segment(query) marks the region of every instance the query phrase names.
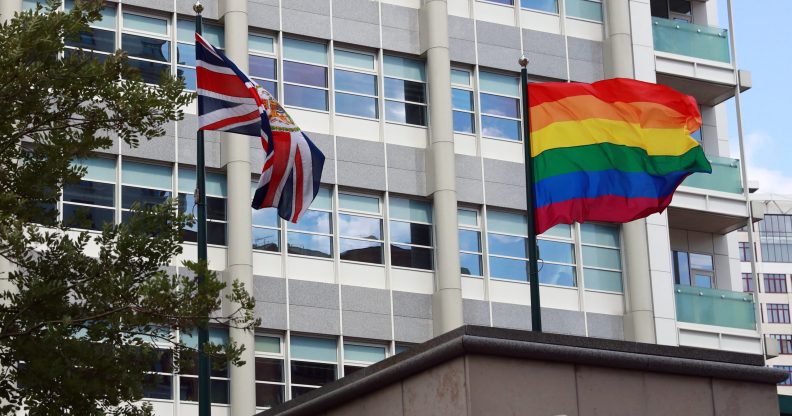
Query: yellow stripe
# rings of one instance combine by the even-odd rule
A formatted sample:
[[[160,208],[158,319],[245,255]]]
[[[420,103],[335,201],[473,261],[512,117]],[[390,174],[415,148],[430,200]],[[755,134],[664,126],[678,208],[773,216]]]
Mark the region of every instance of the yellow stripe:
[[[553,123],[531,134],[532,157],[535,157],[547,150],[559,148],[581,146],[602,143],[610,143],[641,148],[647,151],[649,156],[678,156],[699,145],[694,139],[689,136],[686,127],[682,126],[678,128],[643,128],[638,124],[595,118],[578,121],[567,121]]]

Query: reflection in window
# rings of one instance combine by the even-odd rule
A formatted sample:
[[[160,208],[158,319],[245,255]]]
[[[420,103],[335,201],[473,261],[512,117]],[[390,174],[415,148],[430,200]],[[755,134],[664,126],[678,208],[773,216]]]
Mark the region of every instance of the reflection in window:
[[[196,402],[199,400],[198,377],[198,359],[197,352],[191,352],[189,364],[181,366],[180,371],[180,400]],[[210,377],[210,389],[211,403],[218,404],[229,404],[230,400],[229,371],[226,362],[219,366],[211,364]],[[223,344],[228,342],[228,329],[209,328],[209,341],[215,344]],[[183,343],[190,348],[197,349],[198,341],[197,330],[193,330],[189,332],[183,332],[181,336]]]
[[[471,79],[471,73],[465,70],[451,69],[452,91],[453,125],[454,132],[474,134],[475,130],[474,102]]]
[[[714,273],[713,260],[712,256],[708,255],[678,251],[673,251],[673,260],[675,283],[682,285],[707,288],[714,288]]]
[[[459,208],[458,212],[460,259],[461,275],[482,276],[482,247],[481,234],[479,226],[478,212],[474,210]]]
[[[249,68],[248,75],[277,99],[278,95],[277,84],[277,64],[274,53],[274,39],[267,36],[256,34],[249,34],[248,38],[249,56]]]
[[[386,358],[386,347],[378,345],[369,345],[353,343],[344,343],[343,365],[344,375],[347,376],[362,368],[364,368]]]
[[[383,239],[382,222],[379,199],[378,197],[367,196],[344,193],[339,193],[339,212],[338,217],[339,225],[339,253],[342,260],[356,261],[377,264],[383,264]]]
[[[281,345],[281,338],[274,336],[255,335],[255,387],[256,407],[268,408],[284,402],[285,400],[285,378],[284,357]]]
[[[135,68],[144,82],[154,84],[158,83],[163,72],[170,75],[170,39],[169,24],[167,19],[126,12],[122,13],[123,31],[121,38],[121,47],[129,56],[128,66]]]
[[[337,352],[336,341],[331,339],[296,336],[291,336],[291,355],[290,367],[291,375],[291,394],[293,398],[333,381],[338,377]]]
[[[602,0],[565,0],[565,10],[567,16],[599,22],[603,21]]]
[[[288,223],[287,245],[289,254],[293,254],[327,258],[331,258],[333,254],[332,243],[332,199],[330,190],[326,188],[320,188],[318,193],[310,209],[306,211],[297,223]]]
[[[386,55],[384,58],[385,118],[388,121],[422,126],[426,126],[426,80],[424,62],[416,60]]]
[[[527,224],[525,216],[519,214],[502,212],[492,210],[487,212],[487,221],[488,231],[487,235],[488,249],[489,272],[491,277],[523,281],[528,281]]]
[[[252,249],[275,252],[280,252],[280,222],[276,208],[263,208],[265,209],[252,210]]]
[[[519,94],[520,90],[517,76],[496,74],[487,72],[480,72],[479,76],[480,82],[480,92],[481,132],[484,137],[495,138],[517,141],[521,140],[520,123],[520,105]]]
[[[65,42],[66,47],[74,49],[78,48],[96,53],[99,59],[116,50],[115,42],[116,32],[116,22],[117,8],[111,3],[106,3],[101,12],[101,20],[91,23],[89,30],[79,33],[76,38],[66,39]],[[69,11],[73,8],[74,0],[67,0],[65,3],[65,10]]]
[[[86,167],[86,174],[78,183],[68,183],[64,185],[62,210],[64,226],[70,227],[101,231],[104,225],[115,223],[115,183],[116,179],[115,160],[102,158],[92,158],[73,162]]]
[[[429,270],[433,270],[432,228],[431,205],[426,202],[417,201],[400,198],[392,197],[389,204],[390,216],[390,239],[391,265],[396,266]]]
[[[542,11],[557,14],[558,12],[558,5],[557,0],[521,0],[520,4],[522,8]]]
[[[284,103],[291,106],[326,111],[328,110],[327,89],[328,85],[327,62],[327,48],[325,44],[286,38],[283,42]]]
[[[620,251],[620,236],[618,227],[601,224],[585,223],[580,225],[581,234],[583,271],[586,289],[591,289],[618,292],[622,292],[622,271]]]
[[[172,195],[172,167],[166,166],[140,163],[122,160],[122,183],[121,196],[122,222],[126,220],[131,213],[129,209],[136,203],[140,204],[142,208],[148,208],[165,203]]]
[[[335,54],[334,87],[335,107],[336,113],[341,114],[375,119],[378,118],[377,81],[373,54],[362,53],[336,49]]]

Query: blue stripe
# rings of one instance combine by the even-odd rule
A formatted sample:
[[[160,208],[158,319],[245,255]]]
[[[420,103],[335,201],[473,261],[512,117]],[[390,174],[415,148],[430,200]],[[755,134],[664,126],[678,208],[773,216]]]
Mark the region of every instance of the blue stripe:
[[[645,197],[650,198],[661,198],[673,193],[683,179],[692,172],[680,171],[672,172],[664,176],[654,176],[644,172],[624,172],[614,169],[601,171],[582,171],[553,176],[537,182],[535,186],[536,206],[538,208],[551,204],[579,198],[596,198],[601,196],[610,195],[631,198]]]
[[[277,200],[277,208],[280,217],[290,221],[294,214],[292,203],[292,198],[294,190],[294,168],[289,173],[282,191],[279,202]]]
[[[325,156],[323,154],[313,143],[308,137],[305,133],[302,133],[310,149],[312,161],[312,167],[313,191],[313,198],[315,198],[318,193],[325,160]]]
[[[223,67],[227,67],[226,63],[222,60],[216,57],[200,43],[196,41],[196,59],[202,61],[206,62],[213,65]]]
[[[207,96],[204,96],[199,94],[199,98],[203,103],[204,114],[207,114],[217,110],[224,109],[229,109],[243,104],[240,104],[233,102]],[[255,106],[255,104],[247,104],[250,105]]]

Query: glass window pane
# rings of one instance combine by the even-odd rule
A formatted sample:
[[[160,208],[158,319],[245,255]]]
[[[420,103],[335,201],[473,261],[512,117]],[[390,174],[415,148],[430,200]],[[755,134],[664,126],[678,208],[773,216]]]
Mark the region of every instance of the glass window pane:
[[[63,206],[63,223],[68,227],[80,228],[101,231],[105,224],[114,224],[114,220],[115,210],[111,209],[81,206],[64,203]]]
[[[284,61],[283,64],[284,81],[289,82],[325,88],[327,87],[327,68],[318,66],[294,62]]]
[[[293,386],[291,389],[291,397],[292,399],[296,398],[313,390],[317,388],[313,387],[309,387]]]
[[[698,287],[708,288],[712,288],[712,278],[710,275],[704,274],[695,274],[695,286]]]
[[[674,269],[676,273],[675,278],[677,284],[688,285],[688,287],[691,283],[690,278],[690,274],[688,258],[688,253],[684,252],[674,252]]]
[[[165,40],[146,37],[142,36],[127,34],[122,34],[122,48],[129,56],[165,62],[170,61],[170,42]]]
[[[86,170],[86,175],[82,178],[85,180],[99,180],[109,182],[115,182],[116,178],[115,165],[115,160],[107,158],[88,158],[86,159],[79,159],[75,160],[70,164],[73,166],[85,166]]]
[[[552,13],[558,13],[558,9],[557,0],[521,0],[521,7],[530,9],[539,10]]]
[[[300,359],[324,361],[330,361],[335,362],[337,359],[336,351],[337,345],[335,339],[325,338],[320,338],[297,336],[292,336],[290,341],[291,353],[292,358],[296,359]]]
[[[341,209],[345,209],[379,214],[380,210],[379,203],[379,198],[367,196],[339,193],[339,206]]]
[[[488,236],[488,249],[491,254],[501,255],[515,257],[527,258],[527,239],[522,237],[510,236],[490,233]]]
[[[385,347],[360,345],[354,344],[344,344],[344,359],[354,361],[373,363],[383,360],[385,357]]]
[[[130,209],[135,202],[140,203],[144,208],[148,208],[165,203],[171,196],[171,192],[151,189],[126,186],[122,186],[122,208]]]
[[[389,202],[390,218],[399,219],[409,221],[414,221],[431,223],[432,219],[432,207],[430,203],[426,202],[407,199],[394,197],[391,197]]]
[[[280,252],[279,231],[274,229],[252,227],[252,248],[256,250],[260,250],[276,252]]]
[[[289,223],[289,229],[322,233],[332,233],[331,213],[329,212],[311,210],[309,209],[303,216],[299,218],[298,223]]]
[[[338,92],[335,95],[335,103],[336,113],[369,118],[373,119],[377,118],[377,99],[363,96],[346,94]]]
[[[574,263],[574,251],[572,243],[566,243],[544,240],[538,240],[537,244],[539,248],[539,256],[541,260],[548,261],[566,263]]]
[[[319,110],[323,111],[327,111],[328,107],[327,100],[327,90],[298,86],[296,85],[284,84],[285,96],[285,104],[293,106]]]
[[[177,41],[189,43],[193,43],[195,38],[195,21],[183,19],[179,18],[177,22]]]
[[[612,249],[587,246],[582,246],[582,258],[584,266],[590,266],[614,269],[621,269],[620,252],[616,249]]]
[[[226,245],[226,224],[209,221],[207,224],[207,243],[217,245]],[[197,230],[196,235],[197,237]]]
[[[690,265],[691,269],[713,270],[713,261],[712,256],[693,253],[689,253]]]
[[[139,163],[124,160],[122,164],[122,183],[128,185],[132,185],[155,188],[168,189],[172,189],[172,168],[167,166]]]
[[[272,79],[276,79],[276,63],[275,59],[253,55],[249,55],[249,75],[253,77],[259,77]]]
[[[284,58],[323,65],[327,65],[327,60],[326,45],[321,43],[303,41],[289,38],[283,39]]]
[[[566,0],[566,15],[572,17],[576,17],[601,22],[603,21],[602,6],[600,2],[585,0]]]
[[[279,359],[275,359],[256,357],[255,360],[255,380],[260,381],[284,382],[283,364],[283,360]]]
[[[544,284],[548,284],[573,287],[577,284],[575,278],[576,274],[574,266],[568,266],[545,263],[540,265],[539,276],[540,283]]]
[[[417,81],[426,82],[424,62],[416,60],[392,56],[386,55],[384,57],[384,73],[385,75]]]
[[[204,24],[202,36],[212,45],[220,49],[224,48],[224,37],[225,35],[224,28],[220,26],[208,24]],[[194,33],[190,40],[194,42]],[[194,31],[194,24],[193,26],[193,33]]]
[[[390,224],[391,242],[395,242],[428,246],[432,246],[432,230],[430,225],[395,221],[391,221]]]
[[[224,198],[206,197],[206,209],[207,219],[213,220],[217,220],[226,221],[226,201]]]
[[[479,232],[471,230],[460,229],[458,232],[459,234],[459,242],[460,250],[468,251],[481,252],[481,248]]]
[[[487,224],[489,231],[521,235],[527,235],[527,221],[525,216],[520,214],[495,211],[489,211],[487,214]]]
[[[248,34],[248,46],[250,50],[255,51],[268,53],[272,53],[274,50],[274,40],[270,37],[253,34]]]
[[[341,238],[339,241],[340,247],[340,259],[342,260],[363,262],[377,264],[383,264],[383,243],[363,240],[357,240]]]
[[[504,75],[485,72],[480,72],[479,76],[480,82],[480,90],[493,93],[518,97],[520,91],[518,77],[509,75]]]
[[[619,272],[608,271],[584,268],[585,287],[588,289],[621,292],[622,290],[622,286],[621,273]]]
[[[114,205],[114,199],[115,185],[103,183],[82,180],[78,183],[70,184],[65,184],[63,191],[63,198],[64,202],[72,202],[113,207]]]
[[[340,65],[370,70],[374,70],[374,57],[372,54],[360,53],[336,49],[335,52],[335,64]]]
[[[259,79],[255,79],[256,82],[267,91],[276,99],[278,99],[278,93],[277,86],[276,82]]]
[[[281,345],[280,338],[271,336],[255,335],[255,352],[276,353],[281,353]]]
[[[452,91],[452,105],[454,109],[473,111],[473,95],[472,91],[457,89],[453,88]]]
[[[345,214],[339,214],[339,236],[354,237],[382,240],[382,219],[366,217]]]
[[[486,116],[482,116],[481,124],[482,134],[487,137],[507,139],[509,140],[520,141],[521,137],[520,131],[520,122],[517,120],[506,119]]]
[[[547,230],[540,235],[547,236],[553,236],[558,237],[571,238],[571,226],[567,224],[559,224],[554,226]]]
[[[390,78],[385,78],[384,85],[386,98],[409,101],[419,103],[426,103],[425,88],[425,84],[421,83],[396,79]]]
[[[168,75],[170,72],[170,66],[166,64],[144,61],[133,59],[129,59],[127,62],[129,67],[135,70],[140,77],[140,78],[144,83],[153,84],[159,84],[163,72]]]
[[[524,281],[528,281],[528,262],[524,260],[518,260],[491,256],[489,257],[490,277]]]
[[[328,258],[332,257],[332,241],[330,237],[326,236],[306,234],[297,232],[288,232],[288,253],[293,254],[319,257]]]
[[[617,227],[589,223],[581,224],[581,238],[583,243],[592,244],[614,247],[620,247],[619,238],[619,228]]]
[[[321,187],[318,191],[316,196],[314,200],[311,205],[312,209],[332,210],[332,194],[329,188]]]
[[[426,126],[426,107],[422,105],[390,101],[386,101],[385,106],[386,116],[386,120],[389,121],[421,126]]]
[[[196,73],[195,69],[183,67],[177,67],[177,76],[184,79],[184,85],[185,89],[192,91],[196,91],[197,85],[197,80]]]
[[[278,214],[276,208],[266,208],[262,209],[257,209],[259,210],[252,209],[252,225],[257,225],[262,226],[273,227],[277,228],[279,225]]]
[[[256,383],[256,407],[271,407],[283,403],[285,399],[285,386],[261,383]]]
[[[167,20],[158,18],[128,13],[123,13],[123,24],[124,28],[155,33],[163,35],[167,35]]]
[[[471,76],[470,72],[462,70],[451,69],[451,80],[452,84],[457,84],[461,85],[470,86],[471,82],[470,81]]]
[[[482,276],[482,256],[477,254],[464,253],[460,253],[460,269],[461,274],[475,276]]]
[[[453,128],[455,132],[466,133],[475,133],[474,123],[474,114],[465,112],[457,111],[453,111]]]
[[[488,114],[508,117],[519,118],[520,111],[519,106],[519,102],[516,98],[512,98],[488,94],[482,93],[480,94],[481,104],[481,112]]]
[[[362,94],[377,95],[376,76],[374,75],[337,69],[334,71],[335,79],[335,90],[351,92]]]
[[[173,392],[172,387],[173,377],[169,375],[155,374],[143,374],[143,397],[147,398],[171,400],[173,396]]]
[[[427,248],[391,244],[391,262],[393,266],[432,270],[433,266],[432,250]]]
[[[87,50],[106,52],[111,53],[115,51],[115,33],[116,32],[98,29],[91,29],[79,33],[75,38],[69,39],[65,42],[66,45]]]
[[[478,220],[477,211],[466,209],[458,209],[458,223],[461,225],[474,226],[474,227],[478,226]]]

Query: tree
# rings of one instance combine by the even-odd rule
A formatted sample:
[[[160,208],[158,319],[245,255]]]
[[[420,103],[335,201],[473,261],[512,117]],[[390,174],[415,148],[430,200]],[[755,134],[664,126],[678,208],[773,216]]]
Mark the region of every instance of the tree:
[[[141,415],[150,413],[150,407],[135,402],[143,397],[144,374],[162,354],[155,344],[167,343],[175,355],[188,348],[174,337],[174,329],[185,331],[211,322],[250,329],[256,325],[252,313],[254,300],[236,280],[229,288],[203,264],[189,262],[184,265],[193,273],[205,273],[205,283],[199,286],[192,276],[172,274],[166,268],[181,251],[180,231],[191,219],[179,214],[172,202],[159,206],[137,206],[131,219],[119,225],[106,225],[101,233],[73,232],[58,222],[55,208],[64,184],[78,181],[86,169],[72,162],[111,145],[113,136],[134,147],[143,138],[162,137],[166,123],[183,118],[181,109],[195,97],[183,91],[183,81],[164,74],[158,86],[144,85],[121,51],[101,57],[88,51],[66,50],[64,44],[89,31],[88,24],[101,18],[102,0],[78,0],[71,11],[61,12],[52,0],[45,8],[19,13],[0,27],[0,153],[0,258],[11,265],[10,270],[1,270],[0,293],[0,414],[9,414],[22,407],[32,414],[96,415],[101,414]],[[207,345],[219,362],[239,364],[239,345]],[[222,295],[240,307],[232,315],[218,316]]]

